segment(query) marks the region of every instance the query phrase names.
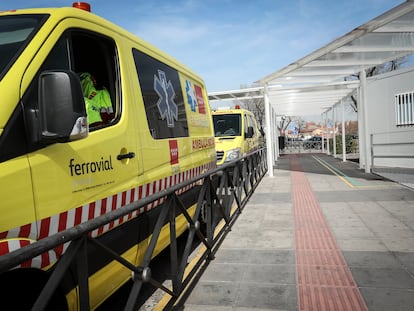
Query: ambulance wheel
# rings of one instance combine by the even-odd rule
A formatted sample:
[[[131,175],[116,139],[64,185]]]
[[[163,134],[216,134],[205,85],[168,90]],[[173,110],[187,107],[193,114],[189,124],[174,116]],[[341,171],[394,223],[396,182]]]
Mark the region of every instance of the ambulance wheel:
[[[8,309],[4,310],[30,310],[35,302],[48,279],[48,275],[41,270],[29,268],[22,269],[11,270],[1,275],[0,276],[0,298],[3,302],[8,301]],[[58,288],[52,298],[45,310],[68,310],[67,302],[64,294],[60,292],[59,288]]]

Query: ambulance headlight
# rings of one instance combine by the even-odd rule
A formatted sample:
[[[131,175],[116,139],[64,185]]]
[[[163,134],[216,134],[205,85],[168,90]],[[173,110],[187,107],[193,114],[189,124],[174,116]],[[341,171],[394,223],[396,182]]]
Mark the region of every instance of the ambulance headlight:
[[[241,152],[240,148],[236,148],[228,151],[226,157],[225,162],[229,162],[237,159],[241,157]]]

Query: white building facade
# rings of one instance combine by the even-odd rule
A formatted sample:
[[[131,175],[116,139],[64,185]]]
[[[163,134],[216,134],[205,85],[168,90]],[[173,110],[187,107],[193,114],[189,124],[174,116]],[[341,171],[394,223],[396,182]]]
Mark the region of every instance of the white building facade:
[[[366,143],[370,145],[370,148],[360,148],[360,160],[365,167],[365,161],[369,161],[369,165],[374,170],[384,168],[407,168],[414,169],[414,67],[411,67],[367,78],[366,83],[365,109],[367,123],[365,127],[369,135],[364,136],[370,138]],[[365,152],[368,152],[368,157],[365,157]]]

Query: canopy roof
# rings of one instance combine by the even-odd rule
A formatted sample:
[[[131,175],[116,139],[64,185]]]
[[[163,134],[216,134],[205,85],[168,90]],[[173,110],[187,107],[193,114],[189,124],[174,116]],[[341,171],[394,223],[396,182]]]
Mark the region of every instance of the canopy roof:
[[[358,74],[363,70],[389,62],[410,54],[414,53],[414,0],[407,1],[372,20],[297,61],[256,81],[260,86],[253,88],[229,91],[209,93],[210,101],[240,100],[261,97],[266,84],[270,103],[278,115],[300,116],[318,115],[352,94],[359,85]]]

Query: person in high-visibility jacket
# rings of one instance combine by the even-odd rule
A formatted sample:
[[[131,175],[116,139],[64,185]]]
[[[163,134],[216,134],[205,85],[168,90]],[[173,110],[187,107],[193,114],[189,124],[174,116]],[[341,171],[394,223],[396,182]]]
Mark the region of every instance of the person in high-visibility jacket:
[[[87,111],[88,121],[89,125],[96,125],[108,123],[114,116],[113,108],[108,90],[104,87],[97,89],[97,84],[95,79],[90,73],[84,72],[79,75],[85,99],[85,103]]]

